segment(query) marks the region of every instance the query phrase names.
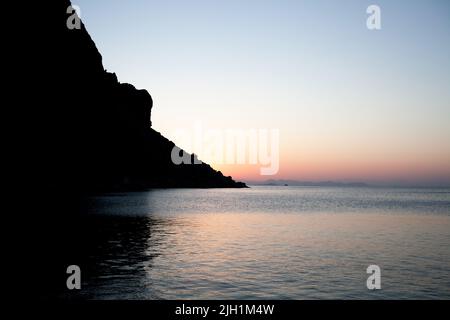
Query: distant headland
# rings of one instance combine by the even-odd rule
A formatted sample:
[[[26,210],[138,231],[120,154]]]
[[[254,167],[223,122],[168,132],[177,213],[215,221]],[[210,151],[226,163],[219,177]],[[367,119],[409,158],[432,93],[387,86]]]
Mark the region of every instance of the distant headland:
[[[257,182],[247,182],[250,184],[255,185],[278,186],[306,186],[313,187],[317,186],[324,187],[367,187],[368,184],[361,182],[350,182],[328,181],[300,181],[298,180],[270,179],[266,180]]]

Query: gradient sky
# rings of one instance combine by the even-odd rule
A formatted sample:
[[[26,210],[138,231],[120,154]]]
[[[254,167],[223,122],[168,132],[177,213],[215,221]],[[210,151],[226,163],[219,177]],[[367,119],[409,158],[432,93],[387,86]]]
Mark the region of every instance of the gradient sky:
[[[192,129],[197,121],[207,128],[224,129],[276,128],[280,130],[280,172],[275,176],[259,176],[259,166],[241,165],[212,165],[228,175],[245,180],[276,178],[307,180],[332,180],[437,182],[450,183],[450,1],[366,1],[362,0],[326,1],[247,0],[199,1],[103,1],[79,0],[72,3],[81,7],[82,19],[102,55],[105,69],[116,73],[121,82],[128,82],[149,91],[155,101],[152,113],[153,127],[176,142],[175,133],[178,128]],[[371,3],[381,6],[382,30],[371,31],[366,28],[367,8]]]

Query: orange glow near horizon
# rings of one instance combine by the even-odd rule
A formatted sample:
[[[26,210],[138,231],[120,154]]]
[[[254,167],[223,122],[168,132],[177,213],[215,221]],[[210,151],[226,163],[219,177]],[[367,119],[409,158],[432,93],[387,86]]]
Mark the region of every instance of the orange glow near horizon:
[[[278,173],[272,176],[265,176],[260,174],[261,165],[237,164],[211,164],[214,168],[221,171],[224,175],[233,177],[234,179],[246,181],[262,181],[270,179],[302,180],[309,181],[339,180],[362,181],[392,181],[399,180],[407,182],[445,181],[450,181],[450,157],[447,155],[441,157],[430,155],[421,155],[423,156],[412,155],[408,158],[364,156],[351,158],[341,155],[317,155],[313,156],[284,157],[280,158],[280,165]]]
[[[387,25],[380,30],[369,30],[365,24],[366,10],[358,0],[350,1],[343,6],[334,1],[290,1],[282,4],[278,2],[228,1],[206,5],[202,1],[176,6],[164,1],[137,1],[132,5],[115,5],[107,10],[97,1],[80,0],[79,4],[83,9],[83,20],[101,53],[105,69],[115,72],[120,82],[133,84],[136,88],[148,90],[154,102],[151,115],[152,127],[186,151],[196,153],[202,161],[238,180],[257,181],[269,179],[383,181],[436,182],[450,186],[450,44],[449,40],[450,14],[449,1],[410,1],[407,6],[401,1],[385,1],[384,9],[390,17]],[[199,121],[204,129],[223,131],[229,129],[249,130],[274,129],[279,131],[279,172],[272,176],[261,176],[258,165],[222,164],[188,144],[196,137],[195,125]],[[137,20],[132,23],[125,23],[128,16]],[[175,134],[178,130],[187,131],[180,135]],[[215,142],[208,145],[221,145]]]

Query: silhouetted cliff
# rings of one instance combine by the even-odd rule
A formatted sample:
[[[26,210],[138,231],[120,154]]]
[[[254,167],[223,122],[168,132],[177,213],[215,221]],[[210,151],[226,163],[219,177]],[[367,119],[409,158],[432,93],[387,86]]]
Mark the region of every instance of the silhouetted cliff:
[[[238,183],[216,171],[206,164],[186,165],[176,165],[171,162],[170,153],[174,144],[151,128],[151,112],[153,104],[150,94],[145,90],[138,90],[133,85],[119,82],[115,74],[107,72],[102,65],[102,57],[82,23],[80,29],[71,29],[67,27],[67,20],[73,14],[67,10],[71,3],[67,0],[43,4],[39,9],[38,22],[33,30],[29,32],[30,39],[22,39],[34,44],[32,51],[26,53],[33,64],[37,64],[38,71],[31,71],[26,81],[31,90],[23,93],[33,95],[25,115],[32,124],[33,132],[30,139],[35,140],[30,155],[31,164],[38,173],[35,184],[53,188],[68,188],[86,191],[129,189],[152,187],[245,187],[244,183]]]
[[[174,144],[151,128],[152,98],[147,91],[137,89],[130,84],[120,83],[114,73],[106,72],[102,64],[102,57],[83,25],[78,29],[69,29],[66,24],[71,12],[66,12],[71,3],[67,0],[43,2],[30,7],[19,1],[12,29],[12,42],[6,43],[4,51],[12,55],[14,59],[4,59],[6,64],[13,70],[11,77],[5,76],[8,86],[6,92],[10,99],[4,101],[5,121],[12,124],[4,136],[12,147],[4,155],[13,155],[13,163],[4,166],[4,171],[12,177],[13,209],[8,215],[19,219],[12,240],[18,257],[7,261],[19,275],[12,277],[20,294],[26,292],[29,297],[57,297],[62,292],[66,292],[66,267],[78,263],[84,271],[85,253],[83,249],[91,245],[84,236],[89,224],[83,205],[86,193],[115,190],[126,190],[154,187],[245,187],[243,183],[238,183],[216,171],[206,164],[198,165],[174,165],[171,160],[171,151]],[[22,276],[29,272],[31,260],[36,278],[31,286],[27,277]]]

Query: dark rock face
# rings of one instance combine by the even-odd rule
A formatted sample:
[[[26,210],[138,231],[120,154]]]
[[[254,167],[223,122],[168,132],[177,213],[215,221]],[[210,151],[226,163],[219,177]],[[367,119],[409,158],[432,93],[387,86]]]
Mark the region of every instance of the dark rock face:
[[[130,84],[120,83],[115,74],[105,71],[102,62],[102,57],[83,25],[78,29],[67,29],[69,0],[43,1],[38,7],[30,8],[24,5],[16,11],[23,16],[17,22],[13,44],[5,46],[5,51],[14,52],[14,60],[5,60],[14,70],[14,77],[8,81],[13,89],[10,94],[13,98],[5,102],[5,109],[13,110],[14,125],[5,138],[13,145],[12,152],[14,165],[3,167],[15,180],[12,186],[14,207],[9,214],[19,220],[13,241],[18,258],[7,261],[18,272],[18,276],[13,278],[21,295],[26,291],[29,297],[58,297],[59,293],[66,292],[66,267],[71,264],[79,264],[84,268],[85,253],[82,248],[91,245],[83,236],[89,224],[82,204],[86,197],[86,193],[156,187],[245,187],[245,184],[236,182],[205,164],[197,165],[174,165],[171,160],[173,143],[151,128],[152,98],[147,91],[137,89]],[[30,270],[30,261],[36,278],[31,286],[26,275]],[[5,119],[9,122],[9,114]],[[26,283],[20,283],[22,278]]]
[[[66,24],[68,18],[74,13],[66,11],[71,2],[66,0],[42,4],[39,11],[43,15],[37,28],[31,32],[37,32],[33,52],[29,52],[29,58],[36,60],[32,63],[39,66],[39,70],[30,75],[34,84],[33,101],[27,112],[32,122],[33,138],[37,142],[33,143],[34,171],[39,173],[36,183],[53,189],[69,188],[83,192],[90,191],[128,189],[155,187],[245,187],[244,183],[238,183],[216,171],[206,164],[184,165],[176,165],[171,162],[170,153],[174,144],[162,136],[151,128],[151,113],[153,102],[149,93],[145,90],[138,90],[133,85],[119,82],[115,74],[107,72],[102,65],[102,57],[82,23],[80,29],[69,29]]]

